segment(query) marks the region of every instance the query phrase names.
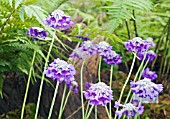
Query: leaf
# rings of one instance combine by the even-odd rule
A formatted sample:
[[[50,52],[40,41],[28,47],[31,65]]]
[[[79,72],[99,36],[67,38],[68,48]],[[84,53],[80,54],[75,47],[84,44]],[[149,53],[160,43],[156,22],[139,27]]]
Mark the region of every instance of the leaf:
[[[12,8],[12,4],[13,0],[9,0],[10,5]]]
[[[3,89],[3,73],[0,73],[0,95],[2,99],[3,97],[2,91]]]
[[[23,23],[24,21],[24,7],[21,7],[20,10],[19,15]]]
[[[15,9],[21,4],[23,0],[16,0],[15,3]]]

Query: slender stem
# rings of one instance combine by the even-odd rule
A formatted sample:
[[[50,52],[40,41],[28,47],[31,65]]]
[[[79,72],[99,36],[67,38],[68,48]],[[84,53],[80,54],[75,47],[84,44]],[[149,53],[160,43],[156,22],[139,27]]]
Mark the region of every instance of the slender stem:
[[[71,93],[71,91],[70,89],[66,97],[65,102],[62,109],[62,114],[64,110],[65,109],[68,99]]]
[[[95,106],[95,119],[97,119],[97,106]]]
[[[107,106],[105,106],[105,109],[108,116],[110,119],[110,116]]]
[[[88,119],[91,113],[94,106],[95,105],[92,105],[86,117],[84,118],[87,119]]]
[[[85,116],[86,118],[87,114],[89,107],[90,101],[88,101],[87,108],[86,109]]]
[[[113,65],[111,65],[110,74],[110,86],[112,89],[112,83],[113,71]],[[111,103],[111,100],[109,104],[109,109],[110,119],[112,118]]]
[[[101,65],[102,57],[100,56],[99,60],[98,73],[98,78],[99,82],[101,82],[100,73],[101,69]]]
[[[120,103],[123,95],[123,93],[127,84],[129,80],[134,66],[136,58],[136,54],[135,53],[133,59],[132,64],[130,70],[130,71],[126,80],[121,91],[120,98],[119,96],[119,101]],[[117,117],[116,113],[114,119],[118,118]],[[118,111],[118,108],[117,109]]]
[[[36,109],[36,111],[34,119],[37,119],[39,109],[40,101],[42,90],[44,80],[45,76],[44,71],[45,71],[47,67],[50,54],[53,46],[54,41],[54,37],[56,32],[55,30],[54,32],[51,44],[50,45],[49,50],[47,56],[45,60],[45,64],[43,72],[41,79],[41,84],[40,85],[38,99]]]
[[[48,118],[49,119],[51,118],[51,116],[53,109],[56,97],[58,89],[59,83],[59,81],[57,81],[55,90],[53,98],[50,109],[49,113]]]
[[[27,83],[26,90],[23,103],[21,114],[21,119],[23,119],[25,106],[27,98],[28,92],[29,87],[32,73],[33,66],[36,54],[36,51],[34,51],[32,60],[30,70],[29,69],[29,74]]]
[[[83,68],[85,63],[85,59],[82,63],[80,76],[81,82],[80,81],[81,85],[80,83],[81,91],[81,96],[82,110],[82,115],[83,119],[84,119],[84,106],[83,93]]]
[[[61,119],[63,106],[64,101],[66,92],[66,89],[67,87],[65,83],[64,90],[62,95],[62,99],[60,107],[59,115],[58,119]]]
[[[149,57],[145,64],[139,76],[139,81],[141,79],[142,73],[146,67],[149,61]]]

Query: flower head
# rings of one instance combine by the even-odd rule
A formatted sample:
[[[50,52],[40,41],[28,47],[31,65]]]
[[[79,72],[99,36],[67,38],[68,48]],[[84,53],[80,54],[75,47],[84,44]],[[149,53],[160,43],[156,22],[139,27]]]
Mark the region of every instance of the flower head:
[[[87,41],[91,39],[83,36],[76,36],[76,38],[78,38],[84,41]]]
[[[88,87],[87,91],[84,91],[84,95],[87,100],[89,100],[91,105],[99,105],[104,106],[112,100],[113,100],[112,91],[109,85],[108,87],[105,83],[101,82],[99,82],[95,84],[91,84],[89,88]]]
[[[70,55],[70,57],[76,58],[79,59],[84,59],[85,54],[83,53],[81,48],[78,48],[74,50],[73,51]]]
[[[155,71],[150,71],[150,68],[147,68],[143,71],[142,76],[143,78],[147,78],[151,79],[151,81],[155,80],[157,77],[157,75]]]
[[[149,37],[150,38],[148,38],[144,41],[151,47],[155,47],[156,45],[153,41],[153,39]]]
[[[45,70],[44,74],[45,73],[47,77],[52,79],[54,80],[58,80],[56,81],[62,82],[64,81],[68,84],[73,81],[74,81],[74,76],[76,71],[73,65],[71,64],[69,64],[63,60],[61,60],[58,58],[54,60],[55,61],[48,65],[50,66]]]
[[[121,107],[123,108],[119,111],[120,110],[116,111],[116,115],[120,118],[123,114],[127,116],[129,118],[131,118],[136,115],[137,112],[140,116],[142,114],[144,110],[144,105],[143,107],[140,103],[139,105],[139,101],[137,100],[132,100],[131,102],[124,105],[120,104],[117,100],[115,103],[115,108]]]
[[[32,27],[27,30],[29,31],[25,33],[28,34],[26,35],[33,36],[35,40],[38,38],[40,38],[45,39],[48,35],[48,33],[42,28],[36,27]]]
[[[110,46],[107,42],[103,41],[98,44],[97,45],[97,50],[100,56],[104,56],[104,55],[107,51],[112,50],[112,46]]]
[[[130,85],[132,92],[138,96],[138,97],[143,98],[149,98],[151,100],[158,96],[161,91],[162,93],[163,87],[163,85],[161,84],[156,84],[153,82],[151,82],[151,79],[145,78],[142,80],[140,80],[136,82],[131,81]]]
[[[117,65],[121,63],[121,56],[114,51],[112,50],[107,51],[104,55],[104,59],[103,59],[107,64],[112,65]]]
[[[92,55],[96,53],[97,47],[96,49],[96,44],[95,44],[91,41],[84,41],[79,48],[86,54],[88,54]]]
[[[124,43],[125,46],[127,50],[129,50],[131,52],[136,52],[134,53],[142,52],[148,50],[150,46],[149,47],[148,43],[143,40],[139,37],[136,37],[131,40],[129,40],[129,41]]]
[[[149,60],[149,62],[151,62],[155,59],[157,55],[156,54],[153,50],[150,50],[146,52],[146,55],[145,61]],[[139,51],[138,56],[140,59],[141,60],[143,60],[145,53],[145,52],[140,52]]]
[[[59,10],[56,10],[52,12],[46,19],[45,21],[44,19],[44,23],[49,26],[56,29],[60,29],[65,30],[69,28],[74,24],[72,20],[71,22],[70,16],[65,15],[63,11]]]
[[[79,87],[77,82],[74,80],[69,83],[67,83],[67,86],[69,89],[74,91],[74,93],[78,93],[78,87]]]

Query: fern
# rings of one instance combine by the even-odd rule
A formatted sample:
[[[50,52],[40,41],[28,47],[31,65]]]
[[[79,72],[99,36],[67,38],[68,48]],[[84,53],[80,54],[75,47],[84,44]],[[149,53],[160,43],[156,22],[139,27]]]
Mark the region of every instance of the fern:
[[[112,5],[101,7],[102,8],[108,11],[107,14],[108,14],[110,18],[109,27],[109,32],[113,32],[119,25],[121,22],[122,24],[122,20],[126,19],[127,20],[132,18],[133,20],[134,18],[131,12],[132,12],[132,10],[149,11],[151,8],[151,2],[148,0],[105,0],[103,1],[111,2],[112,4]]]

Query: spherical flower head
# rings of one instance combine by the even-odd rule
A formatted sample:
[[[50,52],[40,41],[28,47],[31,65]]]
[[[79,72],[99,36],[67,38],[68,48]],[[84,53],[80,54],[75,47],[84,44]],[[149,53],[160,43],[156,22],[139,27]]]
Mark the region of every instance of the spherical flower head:
[[[135,102],[135,105],[133,99],[132,102],[128,103],[124,105],[123,105],[119,103],[119,107],[123,107],[121,108],[123,109],[116,111],[116,115],[120,118],[123,114],[127,116],[129,118],[131,118],[136,115],[137,112],[140,116],[142,114],[144,110],[144,105],[143,107],[140,103],[139,105],[139,100],[137,105]],[[118,106],[114,106],[117,108],[118,108]]]
[[[81,45],[80,49],[86,54],[88,55],[88,54],[92,55],[96,54],[97,48],[96,49],[96,44],[95,44],[91,41],[84,41]]]
[[[131,81],[130,85],[132,92],[138,96],[138,97],[143,98],[148,98],[152,101],[153,99],[159,95],[159,93],[163,91],[163,85],[161,84],[156,84],[153,82],[151,82],[151,79],[145,78],[142,80],[140,80],[136,82]]]
[[[151,79],[152,82],[154,80],[158,77],[155,71],[151,71],[150,68],[147,68],[143,71],[142,76],[143,78],[147,78]]]
[[[127,50],[129,50],[131,52],[136,52],[134,53],[142,52],[148,50],[150,46],[147,44],[149,43],[147,43],[139,37],[136,37],[131,40],[129,40],[129,41],[124,43],[125,46]]]
[[[74,91],[74,93],[78,93],[78,87],[79,87],[77,82],[74,80],[69,83],[67,83],[67,86],[69,89]]]
[[[121,63],[122,62],[121,59],[122,57],[114,51],[112,50],[107,51],[104,55],[104,58],[103,59],[107,64],[112,65],[117,65]]]
[[[44,23],[49,26],[55,29],[58,29],[65,30],[69,28],[74,24],[72,20],[71,22],[70,16],[65,15],[63,11],[59,10],[56,10],[54,11],[48,16],[46,20],[44,20]]]
[[[83,36],[76,36],[76,38],[78,38],[84,41],[87,41],[91,39]]]
[[[74,76],[76,71],[73,65],[71,64],[69,64],[63,60],[61,60],[58,58],[54,60],[55,61],[48,65],[50,66],[45,70],[44,74],[45,73],[47,77],[52,79],[54,80],[56,80],[60,82],[66,81],[64,82],[69,83],[74,80]]]
[[[155,47],[157,45],[153,42],[153,38],[149,38],[151,37],[148,38],[144,41],[151,47]]]
[[[101,82],[99,82],[95,84],[91,84],[89,88],[88,87],[87,91],[84,91],[84,95],[86,99],[90,101],[90,105],[97,105],[104,106],[108,104],[106,103],[109,103],[112,99],[113,101],[112,91],[109,85],[108,87],[105,83]]]
[[[148,61],[148,59],[150,63],[151,62],[155,59],[157,55],[153,50],[150,50],[146,52],[146,54],[145,61]],[[139,52],[138,55],[139,59],[142,60],[143,60],[145,53],[145,52]]]
[[[39,38],[44,39],[48,36],[48,33],[42,28],[36,27],[32,27],[28,29],[28,33],[27,31],[26,34],[35,38],[35,39]]]
[[[70,57],[78,59],[84,59],[85,54],[83,52],[81,48],[78,48],[74,50],[73,51],[70,55]]]
[[[112,46],[109,45],[111,44],[106,43],[108,42],[103,41],[98,44],[97,45],[97,52],[98,52],[100,56],[104,56],[107,51],[112,50]]]

